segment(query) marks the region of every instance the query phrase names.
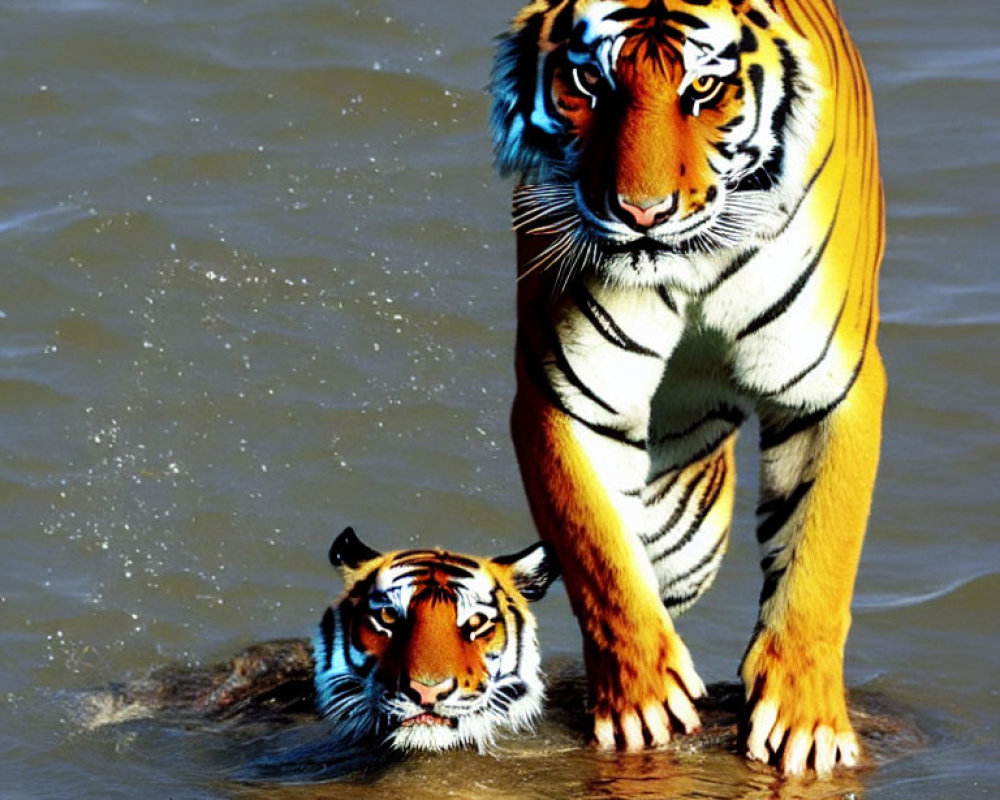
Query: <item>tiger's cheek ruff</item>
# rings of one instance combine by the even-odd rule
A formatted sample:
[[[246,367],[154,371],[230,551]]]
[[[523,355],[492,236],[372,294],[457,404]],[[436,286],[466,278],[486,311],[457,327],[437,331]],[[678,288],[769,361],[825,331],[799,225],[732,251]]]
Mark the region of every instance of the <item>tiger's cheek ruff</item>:
[[[374,676],[374,659],[354,646],[351,633],[354,609],[346,600],[340,607],[327,609],[312,643],[315,663],[314,683],[317,694],[317,708],[321,715],[335,725],[347,739],[362,740],[380,730],[379,701],[381,690]]]

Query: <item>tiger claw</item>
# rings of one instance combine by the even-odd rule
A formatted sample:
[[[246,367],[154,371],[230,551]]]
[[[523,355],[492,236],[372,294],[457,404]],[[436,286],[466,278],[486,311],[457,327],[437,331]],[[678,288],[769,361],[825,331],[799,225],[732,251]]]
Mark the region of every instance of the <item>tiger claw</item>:
[[[750,730],[747,740],[747,754],[750,759],[765,762],[769,761],[768,741],[778,717],[778,711],[776,705],[764,702],[757,705],[750,717]]]
[[[612,750],[616,749],[616,742],[614,728],[612,721],[606,717],[597,717],[594,723],[594,741],[598,749],[603,750]]]
[[[643,709],[642,716],[650,738],[650,747],[661,747],[667,744],[671,737],[669,716],[663,706],[658,704],[652,704]]]
[[[635,752],[644,749],[645,745],[645,741],[643,733],[643,725],[638,715],[634,712],[627,712],[621,716],[620,722],[620,726],[622,737],[623,750],[627,752]]]

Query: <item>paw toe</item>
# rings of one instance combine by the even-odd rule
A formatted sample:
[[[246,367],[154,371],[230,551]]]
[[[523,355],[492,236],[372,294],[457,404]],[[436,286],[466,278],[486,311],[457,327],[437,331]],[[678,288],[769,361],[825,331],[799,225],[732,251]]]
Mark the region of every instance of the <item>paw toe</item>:
[[[837,750],[835,734],[831,726],[823,725],[816,728],[814,739],[814,767],[818,777],[827,777],[831,774],[836,763]]]
[[[769,757],[767,742],[777,720],[778,712],[777,706],[773,703],[767,702],[762,702],[755,707],[750,718],[750,730],[747,741],[747,754],[752,759],[767,762]]]
[[[852,767],[857,765],[860,757],[860,749],[856,737],[852,731],[846,731],[837,735],[836,740],[836,748],[839,753],[841,765]]]
[[[642,715],[646,728],[649,733],[651,746],[659,747],[668,743],[670,739],[670,723],[668,715],[662,705],[652,704],[643,709]]]
[[[616,746],[614,727],[610,717],[595,717],[594,728],[594,738],[596,746],[602,750],[614,750]]]
[[[622,737],[623,749],[629,752],[635,752],[644,749],[645,745],[642,723],[638,714],[633,711],[629,711],[622,714],[620,720],[620,725]]]
[[[789,737],[782,761],[782,768],[785,774],[797,776],[804,774],[806,768],[808,756],[812,745],[812,737],[806,732],[802,730],[792,731]]]

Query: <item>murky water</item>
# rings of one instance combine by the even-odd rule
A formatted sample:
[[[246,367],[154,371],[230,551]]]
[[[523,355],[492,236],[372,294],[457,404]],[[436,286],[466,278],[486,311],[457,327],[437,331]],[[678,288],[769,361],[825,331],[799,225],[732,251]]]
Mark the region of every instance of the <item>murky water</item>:
[[[484,552],[513,551],[534,538],[506,430],[512,390],[513,260],[508,186],[491,176],[485,93],[493,37],[517,3],[305,0],[0,0],[2,168],[0,175],[0,738],[3,797],[424,797],[451,791],[462,797],[825,797],[821,788],[788,787],[732,758],[720,774],[693,765],[583,756],[466,754],[419,760],[376,783],[351,787],[255,789],[228,782],[194,733],[152,726],[88,733],[66,711],[72,694],[173,660],[210,661],[268,637],[307,635],[337,587],[324,555],[331,538],[348,523],[379,548],[418,542]],[[845,789],[872,798],[1000,797],[1000,665],[998,500],[1000,279],[996,230],[1000,205],[1000,6],[986,0],[841,2],[870,70],[879,116],[890,235],[882,285],[882,344],[892,382],[880,483],[859,581],[847,666],[849,685],[882,693],[914,711],[931,741],[927,750],[858,777]],[[752,531],[755,469],[745,451],[735,538],[716,589],[679,624],[706,681],[731,679],[753,623],[759,581]],[[559,587],[539,608],[545,653],[576,653],[579,640]]]

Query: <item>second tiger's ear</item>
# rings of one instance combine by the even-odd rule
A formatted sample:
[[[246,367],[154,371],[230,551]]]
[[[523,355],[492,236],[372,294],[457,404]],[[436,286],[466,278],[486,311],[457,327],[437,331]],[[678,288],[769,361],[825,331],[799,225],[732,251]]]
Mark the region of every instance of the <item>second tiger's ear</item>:
[[[361,564],[379,557],[380,553],[363,543],[357,536],[352,527],[348,526],[334,540],[329,551],[329,559],[332,565],[339,568],[346,567],[356,570]]]
[[[549,586],[560,576],[560,569],[552,548],[546,543],[540,541],[517,553],[509,556],[501,556],[493,559],[494,563],[510,566],[515,585],[525,599],[531,602],[543,598]]]

